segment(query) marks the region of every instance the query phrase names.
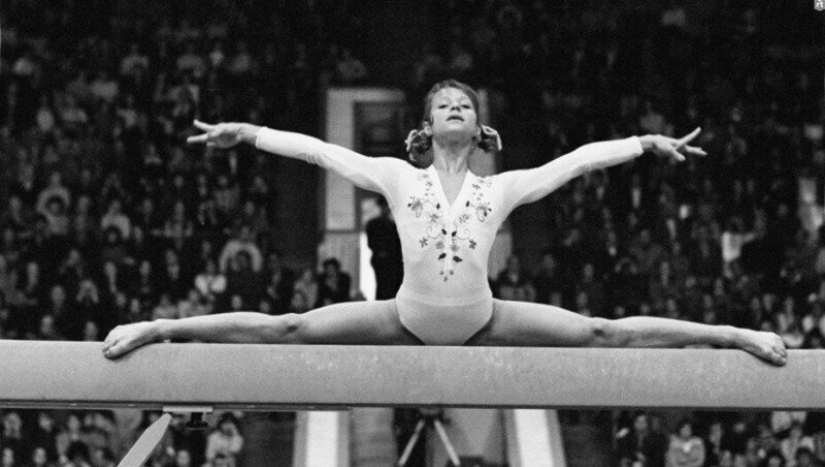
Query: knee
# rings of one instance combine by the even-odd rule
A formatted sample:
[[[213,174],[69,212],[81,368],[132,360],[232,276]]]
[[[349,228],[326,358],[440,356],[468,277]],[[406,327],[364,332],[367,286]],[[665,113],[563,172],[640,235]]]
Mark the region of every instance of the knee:
[[[625,339],[621,324],[616,321],[603,318],[590,318],[589,323],[589,334],[591,346],[598,347],[620,347],[624,345]]]
[[[274,316],[275,324],[272,330],[272,334],[268,340],[272,343],[300,343],[304,341],[305,320],[302,314],[290,313],[284,315]]]

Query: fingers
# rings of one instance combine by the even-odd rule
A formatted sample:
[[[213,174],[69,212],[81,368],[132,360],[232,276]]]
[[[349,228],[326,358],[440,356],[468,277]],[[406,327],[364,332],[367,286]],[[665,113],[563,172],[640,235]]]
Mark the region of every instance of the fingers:
[[[674,148],[670,148],[667,152],[673,159],[679,162],[682,162],[686,160],[684,155],[680,153]]]
[[[216,126],[217,125],[212,125],[202,122],[198,120],[194,120],[194,126],[202,130],[207,132],[215,128]]]
[[[679,149],[685,146],[696,137],[700,132],[702,128],[698,127],[686,136],[676,141],[676,145],[677,149]]]
[[[114,349],[115,345],[114,341],[106,341],[108,342],[104,342],[103,349],[103,353],[104,357],[111,359],[115,358],[116,356]]]
[[[701,156],[707,156],[707,154],[705,151],[698,147],[688,146],[684,146],[684,150],[687,154]]]
[[[208,133],[204,133],[202,134],[188,137],[186,141],[189,144],[199,144],[208,143],[209,135]]]
[[[654,151],[658,156],[668,157],[672,160],[677,162],[681,162],[685,161],[685,156],[678,151],[677,148],[669,138],[661,137],[660,141],[654,144]]]
[[[188,137],[186,141],[188,145],[189,144],[199,144],[208,143],[209,137],[209,133],[215,129],[217,125],[212,125],[202,122],[198,120],[194,120],[194,126],[199,129],[205,132],[205,133],[198,135]]]

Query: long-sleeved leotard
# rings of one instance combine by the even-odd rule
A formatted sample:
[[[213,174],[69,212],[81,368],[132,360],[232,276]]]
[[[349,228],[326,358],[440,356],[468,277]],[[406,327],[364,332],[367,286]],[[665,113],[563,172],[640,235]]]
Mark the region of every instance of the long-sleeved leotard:
[[[304,160],[335,172],[362,188],[381,193],[387,199],[394,216],[401,241],[404,266],[404,279],[396,299],[399,317],[403,325],[426,344],[461,345],[487,324],[492,314],[492,294],[488,282],[488,259],[497,231],[510,212],[519,205],[535,201],[547,195],[568,181],[588,171],[607,167],[631,160],[644,152],[638,137],[588,144],[538,168],[512,171],[482,178],[469,171],[453,204],[447,202],[437,171],[433,166],[421,170],[397,158],[371,158],[308,136],[263,128],[257,134],[256,147],[262,150]]]

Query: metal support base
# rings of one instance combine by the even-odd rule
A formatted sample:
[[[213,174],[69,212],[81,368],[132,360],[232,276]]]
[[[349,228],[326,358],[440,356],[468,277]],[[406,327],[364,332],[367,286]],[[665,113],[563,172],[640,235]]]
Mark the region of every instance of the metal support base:
[[[457,467],[460,466],[460,460],[454,448],[449,439],[442,423],[443,415],[443,410],[421,410],[421,418],[418,422],[415,429],[408,442],[398,462],[398,467],[404,467],[408,461],[410,456],[424,429],[425,428],[430,428],[435,430],[442,442],[453,465]]]
[[[210,413],[213,411],[212,407],[184,406],[168,406],[163,408],[163,415],[143,432],[143,433],[133,446],[127,453],[118,465],[118,467],[138,467],[143,466],[162,439],[167,430],[172,418],[172,414],[190,414],[190,420],[186,425],[188,429],[195,429],[200,430],[205,429],[207,424],[203,419],[204,413]]]

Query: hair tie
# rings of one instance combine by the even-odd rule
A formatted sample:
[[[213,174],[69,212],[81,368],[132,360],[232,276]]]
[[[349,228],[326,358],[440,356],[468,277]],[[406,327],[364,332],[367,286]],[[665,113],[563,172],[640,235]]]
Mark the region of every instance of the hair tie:
[[[406,150],[409,154],[411,152],[412,146],[413,141],[416,139],[420,131],[416,129],[412,129],[409,133],[405,141],[406,146]]]
[[[490,127],[485,125],[481,125],[481,132],[489,138],[492,138],[495,142],[496,150],[501,152],[502,148],[502,144],[500,136],[498,132],[494,129]]]

